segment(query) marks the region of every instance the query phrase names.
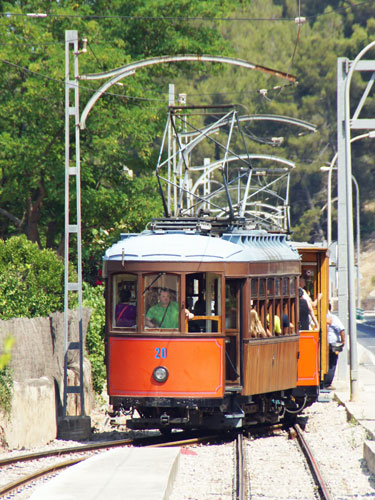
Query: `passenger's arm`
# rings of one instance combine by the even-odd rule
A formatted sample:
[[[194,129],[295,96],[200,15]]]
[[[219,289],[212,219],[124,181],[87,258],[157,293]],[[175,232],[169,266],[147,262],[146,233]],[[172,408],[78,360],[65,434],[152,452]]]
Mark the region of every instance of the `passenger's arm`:
[[[319,330],[319,324],[316,317],[312,307],[311,302],[308,302],[309,312],[315,326],[317,330],[318,328]]]

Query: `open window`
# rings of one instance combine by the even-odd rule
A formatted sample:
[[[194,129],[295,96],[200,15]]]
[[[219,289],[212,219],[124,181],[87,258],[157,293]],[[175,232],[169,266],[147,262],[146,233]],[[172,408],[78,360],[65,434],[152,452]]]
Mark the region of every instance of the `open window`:
[[[188,321],[188,332],[203,332],[208,333],[221,331],[221,276],[215,273],[206,272],[208,273],[194,273],[186,275],[186,306],[188,310],[194,314],[194,318]]]

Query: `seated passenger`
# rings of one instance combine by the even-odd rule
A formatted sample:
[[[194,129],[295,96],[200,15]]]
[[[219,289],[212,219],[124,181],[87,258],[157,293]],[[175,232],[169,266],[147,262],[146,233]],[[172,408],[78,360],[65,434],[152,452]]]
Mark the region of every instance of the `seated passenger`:
[[[284,335],[294,333],[294,327],[293,323],[290,322],[287,314],[284,313],[282,318],[282,322],[283,332]]]
[[[161,289],[158,296],[158,303],[148,309],[145,319],[145,326],[153,328],[164,328],[177,329],[179,325],[179,310],[177,302],[171,300],[170,292],[166,289]]]
[[[249,330],[251,337],[256,338],[264,338],[268,336],[262,325],[261,321],[260,321],[256,310],[251,308],[250,313],[250,326]]]
[[[120,302],[116,306],[115,312],[116,326],[121,327],[136,327],[136,306],[130,303],[131,293],[129,289],[124,289],[120,291]]]
[[[203,294],[199,292],[198,298],[194,305],[193,310],[194,313],[193,316],[206,316],[206,305]],[[195,320],[189,323],[189,327],[188,328],[189,332],[202,332],[206,330],[206,320]],[[192,319],[189,315],[188,319],[190,320]],[[186,309],[185,312],[186,315]]]
[[[273,326],[273,330],[275,335],[278,336],[282,334],[281,327],[280,319],[278,315],[275,315],[274,317]],[[267,330],[268,336],[272,336],[272,332],[270,332],[269,327],[269,315],[268,313],[266,320],[267,318]]]
[[[202,293],[199,293],[197,301],[195,302],[194,309],[194,315],[199,316],[205,316],[206,314],[206,304]]]

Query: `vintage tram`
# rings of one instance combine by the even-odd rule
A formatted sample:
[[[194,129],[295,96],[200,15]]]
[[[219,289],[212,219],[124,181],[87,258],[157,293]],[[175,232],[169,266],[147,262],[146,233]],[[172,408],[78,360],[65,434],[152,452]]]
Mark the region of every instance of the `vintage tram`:
[[[287,117],[250,115],[240,116],[235,106],[206,107],[202,106],[170,105],[156,173],[164,210],[164,218],[153,220],[149,229],[139,234],[126,234],[105,253],[103,274],[106,281],[106,340],[107,387],[114,412],[124,411],[130,418],[127,425],[134,429],[153,428],[168,431],[174,428],[204,428],[227,429],[265,422],[274,422],[285,416],[293,416],[318,399],[320,385],[327,370],[326,316],[328,307],[328,267],[326,250],[323,246],[294,243],[289,240],[289,178],[296,164],[268,152],[253,153],[256,124],[261,120],[282,128],[286,124],[294,129],[313,132],[317,129],[311,124]],[[300,276],[304,278],[312,302],[321,297],[314,305],[320,328],[299,331],[299,296]]]
[[[320,383],[327,369],[326,337],[327,285],[327,259],[324,247],[291,243],[285,234],[249,229],[217,220],[185,218],[171,221],[155,220],[150,229],[138,234],[126,234],[105,253],[103,271],[106,284],[106,340],[107,389],[114,412],[124,412],[129,418],[126,425],[133,429],[193,429],[204,428],[227,429],[265,422],[276,422],[282,417],[295,415],[318,399]],[[299,332],[299,305],[298,290],[301,275],[305,276],[312,298],[323,292],[323,297],[316,306],[320,329]]]

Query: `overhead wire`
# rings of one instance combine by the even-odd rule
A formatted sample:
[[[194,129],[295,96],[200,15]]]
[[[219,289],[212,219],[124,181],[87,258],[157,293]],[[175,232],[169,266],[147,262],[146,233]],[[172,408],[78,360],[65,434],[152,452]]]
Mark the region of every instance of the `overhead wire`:
[[[38,12],[34,13],[23,13],[11,12],[1,12],[0,15],[4,17],[26,17],[30,19],[44,19],[48,17],[79,19],[112,19],[141,20],[151,21],[154,20],[158,21],[162,20],[173,21],[197,21],[214,22],[218,21],[229,22],[256,21],[254,22],[283,22],[294,21],[294,18],[256,17],[228,17],[182,16],[140,16],[122,15],[74,14],[63,14]],[[359,7],[372,2],[374,0],[362,0],[364,1],[333,9],[330,11],[310,16],[306,19],[311,20],[321,15],[330,15],[336,12],[348,10],[354,7]]]
[[[297,35],[291,60],[286,74],[288,75],[290,71],[294,61],[300,37],[302,21],[300,20],[312,19],[324,14],[325,15],[358,6],[368,4],[370,0],[365,0],[362,2],[345,7],[340,7],[331,11],[313,16],[309,16],[305,18],[301,18],[301,0],[298,0],[298,18],[214,18],[166,17],[157,17],[122,16],[92,16],[100,18],[116,18],[158,20],[162,19],[167,20],[179,19],[196,20],[208,20],[215,21],[219,20],[236,21],[272,21],[276,20],[291,21],[297,22],[299,19]],[[68,15],[49,14],[9,13],[0,13],[1,15],[9,17],[13,15],[18,16],[25,16],[30,18],[61,17],[71,17],[86,18],[91,16],[81,15],[76,15],[72,16]],[[59,80],[18,65],[9,61],[1,59],[0,62],[16,67],[39,77],[61,83],[65,82]],[[119,97],[130,100],[151,101],[157,101],[164,102],[164,99],[152,98],[148,98],[110,92],[106,92],[105,95]],[[264,97],[262,98],[272,101],[268,96],[269,91],[279,89],[278,96],[285,87],[295,85],[290,83],[278,86],[271,89],[260,89],[250,92],[245,93],[250,95],[254,92],[256,92]],[[219,93],[215,92],[213,93],[203,93],[191,94],[192,97],[197,97],[213,95],[219,95],[223,96],[230,95],[245,95],[243,92],[227,92]],[[93,50],[92,46],[89,42],[88,46],[91,52],[100,66],[103,66]],[[98,90],[89,86],[80,85],[80,89],[90,91]],[[57,41],[55,42],[36,44],[45,46],[49,45],[66,43]],[[161,91],[153,90],[154,93],[168,95],[168,91]],[[35,44],[24,44],[28,45],[35,48]],[[0,45],[6,45],[6,42],[0,42]],[[17,41],[10,41],[10,43],[17,43]]]

